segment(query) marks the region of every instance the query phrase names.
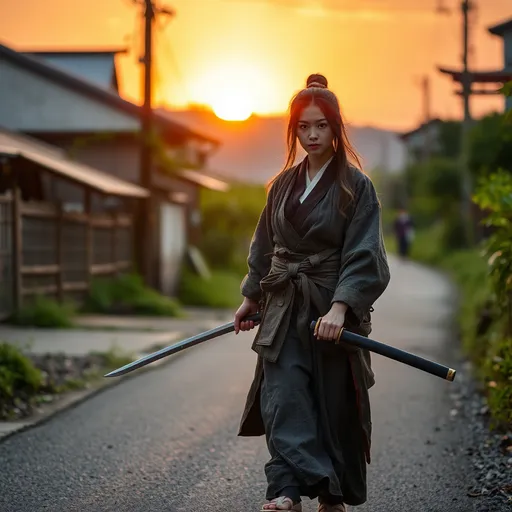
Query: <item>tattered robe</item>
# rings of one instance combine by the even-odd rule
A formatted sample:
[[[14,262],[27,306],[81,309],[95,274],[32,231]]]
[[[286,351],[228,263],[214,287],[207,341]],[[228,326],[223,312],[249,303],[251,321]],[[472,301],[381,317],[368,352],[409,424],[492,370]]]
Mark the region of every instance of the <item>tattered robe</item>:
[[[360,466],[370,462],[371,420],[368,390],[374,383],[369,352],[312,338],[308,324],[315,315],[326,315],[334,301],[345,302],[349,307],[346,315],[345,328],[366,336],[371,332],[371,306],[387,287],[390,277],[381,228],[380,206],[372,181],[355,167],[349,167],[349,175],[355,195],[353,203],[345,210],[345,217],[340,211],[340,187],[336,180],[338,163],[335,157],[317,184],[302,204],[298,201],[306,186],[307,159],[281,174],[273,185],[253,236],[248,257],[249,271],[240,288],[245,297],[264,302],[263,316],[252,346],[258,354],[255,376],[249,392],[239,431],[239,436],[258,436],[266,434],[261,409],[261,395],[265,364],[277,362],[285,342],[294,330],[306,350],[309,343],[322,343],[330,359],[339,360],[339,372],[321,387],[323,396],[315,396],[320,412],[329,415],[326,394],[333,393],[339,377],[340,387],[350,377],[359,419],[354,424],[361,443],[353,448],[333,440],[334,447],[329,451],[335,467],[359,473],[359,480],[338,474],[345,503],[356,505],[366,501],[366,470]],[[322,379],[322,368],[319,364],[314,370],[315,379]],[[346,433],[341,424],[338,431]],[[338,492],[333,484],[334,493]]]

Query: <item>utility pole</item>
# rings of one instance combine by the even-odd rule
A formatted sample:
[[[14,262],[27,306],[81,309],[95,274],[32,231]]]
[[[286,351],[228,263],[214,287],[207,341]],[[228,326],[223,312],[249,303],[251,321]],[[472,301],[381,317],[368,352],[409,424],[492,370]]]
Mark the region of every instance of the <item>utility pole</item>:
[[[469,18],[470,11],[473,7],[472,0],[462,0],[461,4],[463,25],[462,30],[463,35],[462,74],[462,88],[463,108],[464,114],[461,131],[460,167],[462,182],[462,213],[464,225],[466,230],[467,242],[471,244],[473,240],[472,205],[471,199],[472,183],[469,167],[469,153],[470,149],[469,140],[469,134],[472,123],[472,119],[470,109],[470,99],[472,87],[468,61],[469,45],[469,33],[470,29]]]
[[[140,269],[145,281],[148,286],[155,286],[155,267],[158,260],[155,256],[156,244],[155,225],[154,196],[152,180],[152,149],[151,145],[153,134],[152,85],[153,57],[153,25],[156,14],[163,14],[174,17],[174,11],[164,8],[156,8],[151,0],[143,0],[144,12],[144,55],[141,60],[144,67],[143,80],[143,95],[144,99],[141,111],[140,156],[140,169],[139,184],[150,192],[149,197],[141,202],[141,213],[138,220],[138,235],[135,241]]]
[[[429,76],[425,75],[422,81],[423,103],[423,112],[424,122],[427,123],[431,120],[431,100],[430,81]]]
[[[425,161],[428,161],[431,155],[432,151],[432,144],[431,127],[428,125],[431,120],[431,105],[430,82],[429,76],[425,75],[422,80],[421,85],[422,89],[423,109],[423,122],[425,126],[425,134],[424,155]]]
[[[153,271],[154,261],[154,242],[156,238],[154,233],[153,192],[151,170],[152,164],[150,140],[152,133],[152,32],[154,16],[152,0],[145,0],[144,11],[144,54],[142,61],[144,67],[143,80],[143,90],[144,100],[141,112],[140,155],[140,185],[150,191],[149,197],[142,201],[141,215],[139,219],[140,227],[140,235],[136,241],[139,253],[139,261],[143,277],[148,286],[154,286],[154,275]]]

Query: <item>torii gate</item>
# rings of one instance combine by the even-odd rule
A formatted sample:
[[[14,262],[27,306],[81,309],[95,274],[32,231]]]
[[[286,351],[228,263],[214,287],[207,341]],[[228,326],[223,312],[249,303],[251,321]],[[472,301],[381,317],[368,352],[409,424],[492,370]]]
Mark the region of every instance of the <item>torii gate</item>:
[[[498,93],[498,88],[494,89],[486,88],[484,84],[493,84],[500,87],[505,83],[512,80],[512,18],[511,18],[499,24],[488,28],[490,33],[503,38],[504,42],[504,68],[500,70],[491,70],[469,71],[469,79],[471,86],[471,95],[494,95]],[[463,74],[462,70],[457,70],[439,67],[437,68],[440,72],[451,76],[454,82],[462,84]],[[506,103],[506,108],[512,108],[512,98],[507,98]],[[483,88],[475,89],[472,88],[473,84],[480,84],[484,86]],[[458,90],[455,94],[462,95],[462,91]]]

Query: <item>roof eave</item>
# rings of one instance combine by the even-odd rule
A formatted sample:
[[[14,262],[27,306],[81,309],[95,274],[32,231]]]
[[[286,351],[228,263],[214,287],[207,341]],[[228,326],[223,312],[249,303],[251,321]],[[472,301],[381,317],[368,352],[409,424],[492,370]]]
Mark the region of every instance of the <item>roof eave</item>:
[[[48,63],[44,63],[35,57],[29,56],[16,51],[11,48],[0,43],[0,54],[9,60],[15,62],[19,65],[46,77],[52,80],[59,81],[74,90],[78,90],[95,97],[96,99],[111,106],[116,107],[137,118],[141,118],[141,107],[125,100],[115,93],[96,86],[60,69]],[[205,141],[214,143],[218,142],[200,133],[196,132],[185,126],[168,119],[154,111],[154,118],[166,126],[189,138],[198,138]]]
[[[503,36],[507,30],[511,30],[512,32],[512,18],[508,20],[493,26],[489,27],[488,30],[491,34],[499,36]]]

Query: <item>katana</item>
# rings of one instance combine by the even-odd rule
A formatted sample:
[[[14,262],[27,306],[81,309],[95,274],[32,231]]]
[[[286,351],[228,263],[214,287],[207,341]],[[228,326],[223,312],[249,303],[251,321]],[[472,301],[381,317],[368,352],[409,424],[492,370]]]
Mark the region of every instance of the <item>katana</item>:
[[[164,348],[125,365],[104,375],[104,377],[114,377],[123,375],[161,359],[181,351],[209,340],[234,331],[234,321],[196,335]],[[262,314],[258,313],[244,318],[244,321],[250,321],[259,322]]]
[[[359,348],[365,349],[391,359],[421,370],[449,381],[454,381],[456,370],[397,348],[354,333],[342,328],[334,344],[346,343]],[[106,374],[105,377],[114,377],[124,375],[158,360],[204,342],[234,331],[234,321],[191,337],[136,360]],[[244,321],[260,322],[262,314],[258,313],[245,317]],[[316,335],[320,320],[311,323],[310,328]]]

